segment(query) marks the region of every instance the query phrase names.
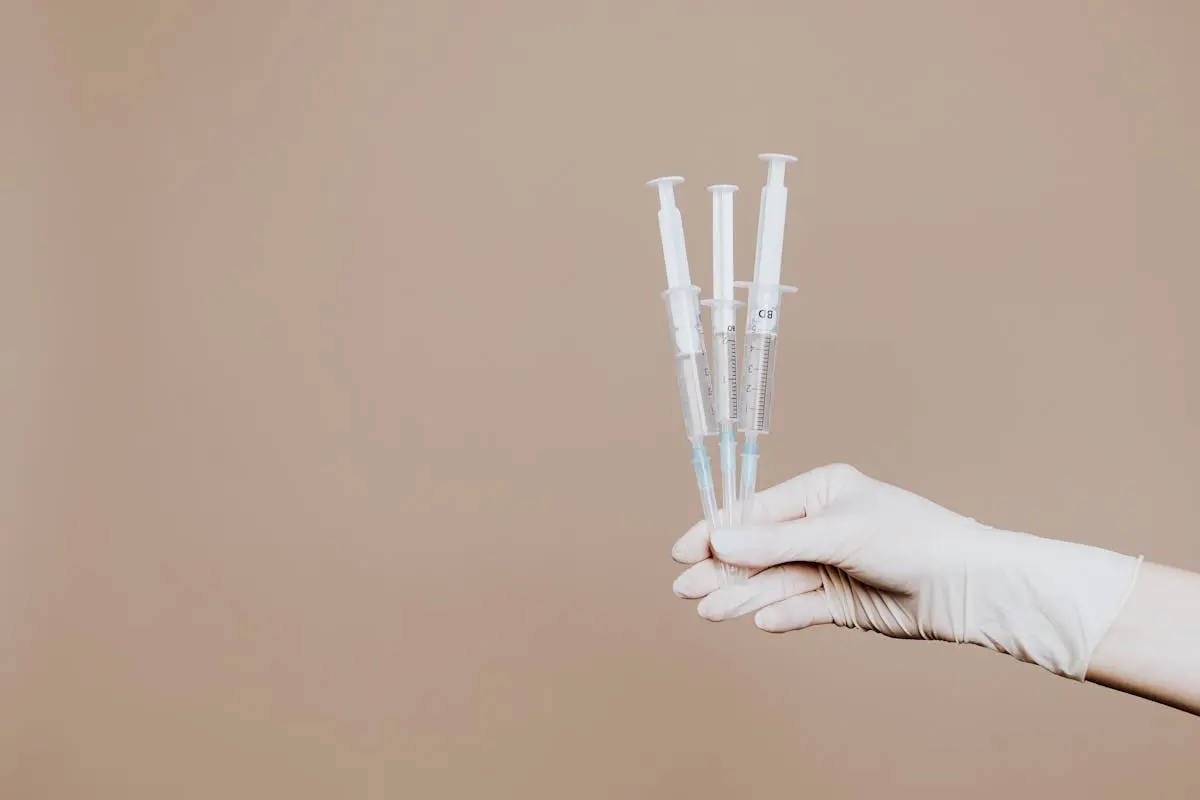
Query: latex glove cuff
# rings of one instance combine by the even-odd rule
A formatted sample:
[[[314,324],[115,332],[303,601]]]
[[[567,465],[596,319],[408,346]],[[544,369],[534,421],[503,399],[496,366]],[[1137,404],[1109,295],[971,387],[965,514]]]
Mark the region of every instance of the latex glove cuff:
[[[1061,676],[1085,680],[1092,653],[1126,603],[1138,575],[1142,559],[1086,545],[985,528],[979,540],[979,549],[964,572],[962,630],[966,641],[1012,655],[1019,660],[1038,665]]]

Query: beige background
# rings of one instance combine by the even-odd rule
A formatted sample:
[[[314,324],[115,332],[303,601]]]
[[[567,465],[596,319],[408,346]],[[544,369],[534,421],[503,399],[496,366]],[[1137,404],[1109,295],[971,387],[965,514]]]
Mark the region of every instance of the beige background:
[[[6,798],[785,797],[1197,797],[1200,729],[1192,718],[1096,687],[1075,685],[986,652],[822,630],[771,638],[744,624],[707,625],[671,593],[670,544],[697,513],[658,294],[664,282],[649,177],[679,172],[694,274],[708,287],[708,182],[737,182],[739,276],[748,275],[762,150],[795,152],[784,274],[803,289],[785,308],[774,430],[764,446],[763,483],[839,459],[996,525],[1078,539],[1200,569],[1195,500],[1200,464],[1198,273],[1200,7],[1192,3],[186,2],[7,2],[0,31],[0,794]]]

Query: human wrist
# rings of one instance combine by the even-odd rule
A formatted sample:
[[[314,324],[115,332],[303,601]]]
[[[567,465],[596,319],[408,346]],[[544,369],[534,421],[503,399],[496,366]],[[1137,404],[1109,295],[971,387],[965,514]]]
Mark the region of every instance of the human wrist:
[[[1193,713],[1200,713],[1200,619],[1191,610],[1200,608],[1200,574],[1145,561],[1128,599],[1095,649],[1086,677],[1088,681],[1152,699]]]

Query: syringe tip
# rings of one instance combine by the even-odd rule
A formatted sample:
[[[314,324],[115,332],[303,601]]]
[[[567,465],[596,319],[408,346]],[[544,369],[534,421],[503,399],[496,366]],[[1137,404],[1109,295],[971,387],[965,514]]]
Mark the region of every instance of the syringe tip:
[[[714,193],[721,192],[736,192],[740,188],[736,185],[724,184],[720,184],[716,185],[707,186],[707,190]]]

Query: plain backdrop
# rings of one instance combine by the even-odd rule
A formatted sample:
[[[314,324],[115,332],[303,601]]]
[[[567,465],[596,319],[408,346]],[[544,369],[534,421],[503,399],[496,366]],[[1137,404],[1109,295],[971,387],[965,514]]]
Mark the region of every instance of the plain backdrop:
[[[665,283],[649,178],[677,173],[694,278],[708,292],[711,183],[736,182],[738,278],[750,271],[763,150],[794,153],[784,277],[801,288],[784,306],[773,432],[763,443],[762,486],[837,459],[994,525],[1095,544],[1200,569],[1195,485],[1200,477],[1200,242],[1200,6],[1184,2],[545,2],[8,0],[0,36],[0,796],[25,799],[260,798],[1197,797],[1200,726],[1188,716],[977,650],[823,629],[772,638],[745,621],[711,625],[671,594],[670,544],[698,515],[659,293]]]

